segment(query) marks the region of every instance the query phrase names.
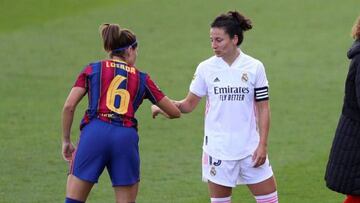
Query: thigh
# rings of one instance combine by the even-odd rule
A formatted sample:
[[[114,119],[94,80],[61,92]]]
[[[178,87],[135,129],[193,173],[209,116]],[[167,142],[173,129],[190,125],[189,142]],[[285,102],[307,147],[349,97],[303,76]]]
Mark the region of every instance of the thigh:
[[[92,187],[93,187],[93,183],[82,180],[70,174],[68,177],[67,181],[66,196],[67,197],[77,200],[85,202]]]
[[[139,138],[137,133],[134,128],[120,127],[116,127],[112,132],[109,137],[111,140],[110,155],[110,159],[107,164],[107,168],[114,187],[117,186],[129,186],[134,184],[138,182],[140,178],[140,161],[138,145]]]
[[[135,184],[128,186],[118,186],[114,187],[115,195],[116,199],[116,203],[135,203],[138,190],[138,183],[135,183]]]
[[[252,160],[252,156],[249,156],[245,158],[240,160],[240,172],[238,177],[237,184],[243,184],[250,185],[260,183],[268,179],[273,176],[273,172],[268,157],[264,164],[260,166],[255,168]]]
[[[275,192],[277,190],[276,188],[276,184],[274,176],[271,177],[261,182],[254,184],[249,184],[247,185],[249,189],[254,196],[265,195]]]
[[[241,164],[241,172],[239,178],[239,182],[243,182],[241,183],[246,184],[254,196],[265,195],[272,193],[276,191],[276,184],[272,169],[268,158],[267,159],[264,164],[258,167],[253,167],[254,164],[251,156],[250,156],[242,160],[241,161],[240,166]]]
[[[217,198],[230,197],[232,193],[232,187],[229,187],[217,184],[210,181],[208,181],[208,187],[211,199],[212,198]]]
[[[99,177],[104,169],[106,164],[108,160],[108,154],[107,149],[109,145],[107,134],[110,128],[109,124],[96,119],[94,119],[88,124],[84,127],[81,133],[79,142],[74,155],[73,159],[71,163],[70,173],[83,180],[95,183],[97,182]]]

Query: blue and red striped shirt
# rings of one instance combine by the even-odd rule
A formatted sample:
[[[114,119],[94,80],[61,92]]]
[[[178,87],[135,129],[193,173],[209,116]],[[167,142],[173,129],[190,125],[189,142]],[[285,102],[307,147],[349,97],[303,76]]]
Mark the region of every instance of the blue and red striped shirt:
[[[135,67],[128,66],[125,62],[117,60],[103,60],[87,65],[79,75],[73,87],[81,87],[86,89],[88,94],[88,108],[84,116],[80,125],[80,130],[95,117],[107,122],[122,126],[137,128],[137,121],[135,118],[135,113],[144,99],[149,99],[154,104],[160,101],[165,95],[162,92],[151,79],[148,74],[141,72]]]

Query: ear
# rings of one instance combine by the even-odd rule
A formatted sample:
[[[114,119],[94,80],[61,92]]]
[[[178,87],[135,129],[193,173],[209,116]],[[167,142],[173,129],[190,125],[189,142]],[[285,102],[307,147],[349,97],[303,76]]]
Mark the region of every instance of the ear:
[[[128,57],[132,51],[132,49],[133,48],[129,47],[126,49],[126,53],[125,53]]]
[[[237,46],[238,40],[239,40],[238,35],[234,35],[234,38],[233,36],[232,40],[235,46],[236,44]]]

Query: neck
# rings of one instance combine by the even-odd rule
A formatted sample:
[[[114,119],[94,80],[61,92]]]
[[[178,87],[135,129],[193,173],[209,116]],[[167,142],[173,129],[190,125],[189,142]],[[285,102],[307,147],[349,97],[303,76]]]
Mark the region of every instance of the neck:
[[[240,53],[239,49],[236,48],[233,52],[229,53],[230,54],[221,58],[230,66],[232,65],[232,64],[240,54]]]
[[[115,60],[117,60],[122,61],[127,63],[127,61],[123,58],[117,56],[114,56],[110,57],[110,59]]]

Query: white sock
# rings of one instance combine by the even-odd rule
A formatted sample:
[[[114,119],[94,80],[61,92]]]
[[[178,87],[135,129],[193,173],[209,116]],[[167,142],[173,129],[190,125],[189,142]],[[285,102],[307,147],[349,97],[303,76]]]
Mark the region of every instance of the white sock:
[[[274,192],[266,195],[256,196],[255,197],[257,203],[278,203],[278,198],[277,191]]]
[[[211,203],[231,203],[231,196],[227,197],[221,198],[211,198]]]

